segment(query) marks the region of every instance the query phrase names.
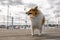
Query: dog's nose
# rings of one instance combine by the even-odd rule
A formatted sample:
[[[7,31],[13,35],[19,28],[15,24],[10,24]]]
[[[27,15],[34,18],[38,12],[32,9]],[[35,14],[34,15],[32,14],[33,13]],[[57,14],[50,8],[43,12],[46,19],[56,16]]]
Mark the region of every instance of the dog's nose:
[[[28,14],[27,11],[26,14]]]

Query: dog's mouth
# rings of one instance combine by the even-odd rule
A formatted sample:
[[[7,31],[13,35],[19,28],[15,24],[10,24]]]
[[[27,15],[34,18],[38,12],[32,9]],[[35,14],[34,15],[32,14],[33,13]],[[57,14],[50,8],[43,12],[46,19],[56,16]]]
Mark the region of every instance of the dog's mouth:
[[[27,13],[26,11],[26,14],[31,15],[33,13]]]

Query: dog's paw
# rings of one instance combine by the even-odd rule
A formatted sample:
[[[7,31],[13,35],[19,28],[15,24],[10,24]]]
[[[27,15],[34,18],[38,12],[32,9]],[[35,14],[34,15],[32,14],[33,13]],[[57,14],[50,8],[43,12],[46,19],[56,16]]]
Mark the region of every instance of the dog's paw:
[[[38,34],[39,36],[43,34],[41,33]]]
[[[32,36],[34,35],[33,33]]]
[[[33,36],[34,36],[34,34],[30,34]]]

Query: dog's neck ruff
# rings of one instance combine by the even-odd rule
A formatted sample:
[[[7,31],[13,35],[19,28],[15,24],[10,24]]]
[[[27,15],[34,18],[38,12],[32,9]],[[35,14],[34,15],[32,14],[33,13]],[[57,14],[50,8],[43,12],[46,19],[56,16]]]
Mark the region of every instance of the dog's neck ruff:
[[[38,16],[36,17],[31,18],[31,20],[32,22],[31,21],[32,25],[41,25],[42,24],[43,14],[40,12]]]

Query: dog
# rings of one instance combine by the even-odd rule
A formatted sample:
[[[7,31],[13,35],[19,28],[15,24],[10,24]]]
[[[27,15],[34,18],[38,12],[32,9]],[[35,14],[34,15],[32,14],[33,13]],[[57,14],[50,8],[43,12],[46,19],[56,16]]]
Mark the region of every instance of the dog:
[[[34,35],[35,28],[36,30],[37,28],[40,36],[42,32],[42,27],[45,23],[45,17],[39,9],[38,11],[38,6],[37,6],[33,8],[32,8],[28,11],[25,13],[28,14],[31,20],[31,34]]]

